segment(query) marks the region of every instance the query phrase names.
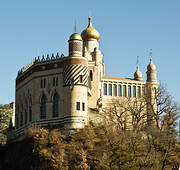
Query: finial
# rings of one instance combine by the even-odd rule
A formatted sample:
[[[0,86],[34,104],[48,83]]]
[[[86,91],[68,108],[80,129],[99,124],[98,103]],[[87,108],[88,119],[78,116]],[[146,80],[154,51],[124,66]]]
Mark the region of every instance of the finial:
[[[150,53],[149,54],[152,61],[152,49],[150,49]]]
[[[77,33],[77,23],[75,19],[74,31],[74,33]]]
[[[89,23],[88,27],[91,26],[92,26],[92,17],[90,15],[89,17],[88,20],[89,18]]]

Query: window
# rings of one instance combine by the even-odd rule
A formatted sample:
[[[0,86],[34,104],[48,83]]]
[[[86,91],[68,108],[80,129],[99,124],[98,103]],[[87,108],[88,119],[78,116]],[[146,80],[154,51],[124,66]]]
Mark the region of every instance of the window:
[[[141,96],[141,87],[139,85],[137,88],[137,97],[140,98]]]
[[[132,86],[128,85],[128,97],[131,97],[131,87]]]
[[[115,83],[113,86],[113,95],[116,96],[117,96],[117,85]]]
[[[90,80],[93,81],[93,72],[94,71],[90,70]]]
[[[155,86],[153,89],[154,93],[154,97],[156,97],[156,92],[157,94]]]
[[[25,124],[27,124],[27,110],[25,108]]]
[[[109,96],[112,96],[112,84],[109,84],[108,87],[108,92]]]
[[[56,77],[56,86],[58,86],[58,77]]]
[[[29,122],[33,121],[32,120],[32,108],[33,107],[29,106]]]
[[[136,98],[136,86],[133,86],[133,97]]]
[[[58,86],[58,77],[53,77],[53,87]]]
[[[122,96],[122,89],[121,85],[118,85],[118,96]]]
[[[17,114],[16,125],[18,130],[19,126],[19,114]]]
[[[55,77],[53,77],[53,88],[55,85]]]
[[[79,81],[81,82],[79,83],[83,83],[83,75],[80,75]]]
[[[59,96],[56,92],[53,97],[53,117],[57,117],[58,115],[58,106],[59,100]]]
[[[82,110],[85,111],[85,103],[82,103]]]
[[[104,83],[104,95],[107,96],[107,85],[108,84]]]
[[[126,85],[123,85],[123,96],[126,97],[127,96],[126,93]]]
[[[76,102],[76,110],[80,110],[80,102]]]
[[[45,119],[46,117],[46,97],[44,94],[41,98],[41,104],[40,113],[40,117],[41,119]]]
[[[41,88],[46,88],[46,79],[41,79]]]
[[[20,127],[24,126],[23,125],[23,113],[21,111],[20,123]]]
[[[145,96],[145,87],[143,85],[142,90],[142,95]]]

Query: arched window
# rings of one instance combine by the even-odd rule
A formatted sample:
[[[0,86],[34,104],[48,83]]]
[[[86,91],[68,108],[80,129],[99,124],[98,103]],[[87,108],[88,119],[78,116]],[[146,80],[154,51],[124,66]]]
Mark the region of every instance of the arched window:
[[[112,84],[109,84],[108,87],[108,92],[109,96],[112,96]]]
[[[113,86],[113,96],[117,96],[117,85],[115,83]]]
[[[27,110],[25,108],[25,124],[27,124]]]
[[[128,85],[128,97],[131,97],[131,87],[132,86]]]
[[[140,98],[141,96],[141,87],[139,85],[137,88],[137,97]]]
[[[133,86],[133,97],[136,98],[136,86]]]
[[[40,113],[40,117],[41,119],[45,119],[46,117],[46,97],[44,94],[41,98],[41,102]]]
[[[118,96],[122,96],[122,88],[120,84],[118,86]]]
[[[107,96],[107,85],[108,84],[104,83],[104,95]]]
[[[123,96],[126,97],[127,96],[126,91],[126,85],[123,85]]]
[[[59,106],[58,108],[59,105],[59,96],[56,92],[53,97],[53,117],[57,117],[58,115]]]
[[[142,90],[142,95],[145,96],[145,87],[143,85]]]

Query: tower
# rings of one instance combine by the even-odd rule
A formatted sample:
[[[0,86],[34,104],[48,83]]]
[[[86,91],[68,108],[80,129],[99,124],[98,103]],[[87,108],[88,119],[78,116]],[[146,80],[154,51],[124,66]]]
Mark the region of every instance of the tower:
[[[102,85],[101,81],[103,74],[103,69],[102,64],[103,66],[102,57],[103,57],[100,50],[99,49],[99,44],[98,39],[99,41],[100,36],[99,32],[95,29],[93,28],[92,23],[92,17],[90,16],[88,20],[89,20],[88,26],[81,34],[83,41],[83,56],[88,59],[88,81],[89,79],[88,88],[88,95],[89,93],[88,100],[88,107],[92,108],[96,108],[98,99],[102,98],[101,97],[101,93]]]
[[[74,128],[82,128],[87,122],[87,104],[88,106],[87,98],[87,94],[88,76],[87,71],[88,65],[87,58],[83,57],[82,54],[82,40],[81,35],[75,33],[70,36],[69,43],[69,56],[64,59],[63,79],[64,93],[64,127],[67,128],[73,129]]]
[[[152,120],[152,116],[154,115],[158,108],[157,107],[158,92],[159,82],[157,80],[157,76],[156,67],[152,62],[152,58],[150,58],[150,62],[148,66],[147,65],[147,70],[146,74],[147,74],[146,86],[147,102],[147,109],[148,115],[147,115],[149,120]]]

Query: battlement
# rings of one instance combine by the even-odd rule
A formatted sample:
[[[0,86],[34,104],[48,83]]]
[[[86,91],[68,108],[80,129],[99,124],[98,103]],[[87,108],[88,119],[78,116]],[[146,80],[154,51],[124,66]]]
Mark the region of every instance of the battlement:
[[[39,64],[51,61],[54,61],[59,60],[65,58],[64,54],[62,53],[60,56],[58,52],[56,55],[56,56],[52,53],[51,58],[48,53],[46,57],[45,57],[43,54],[41,58],[40,56],[34,58],[31,62],[18,71],[17,77],[18,77],[28,70],[29,69],[36,64]]]

